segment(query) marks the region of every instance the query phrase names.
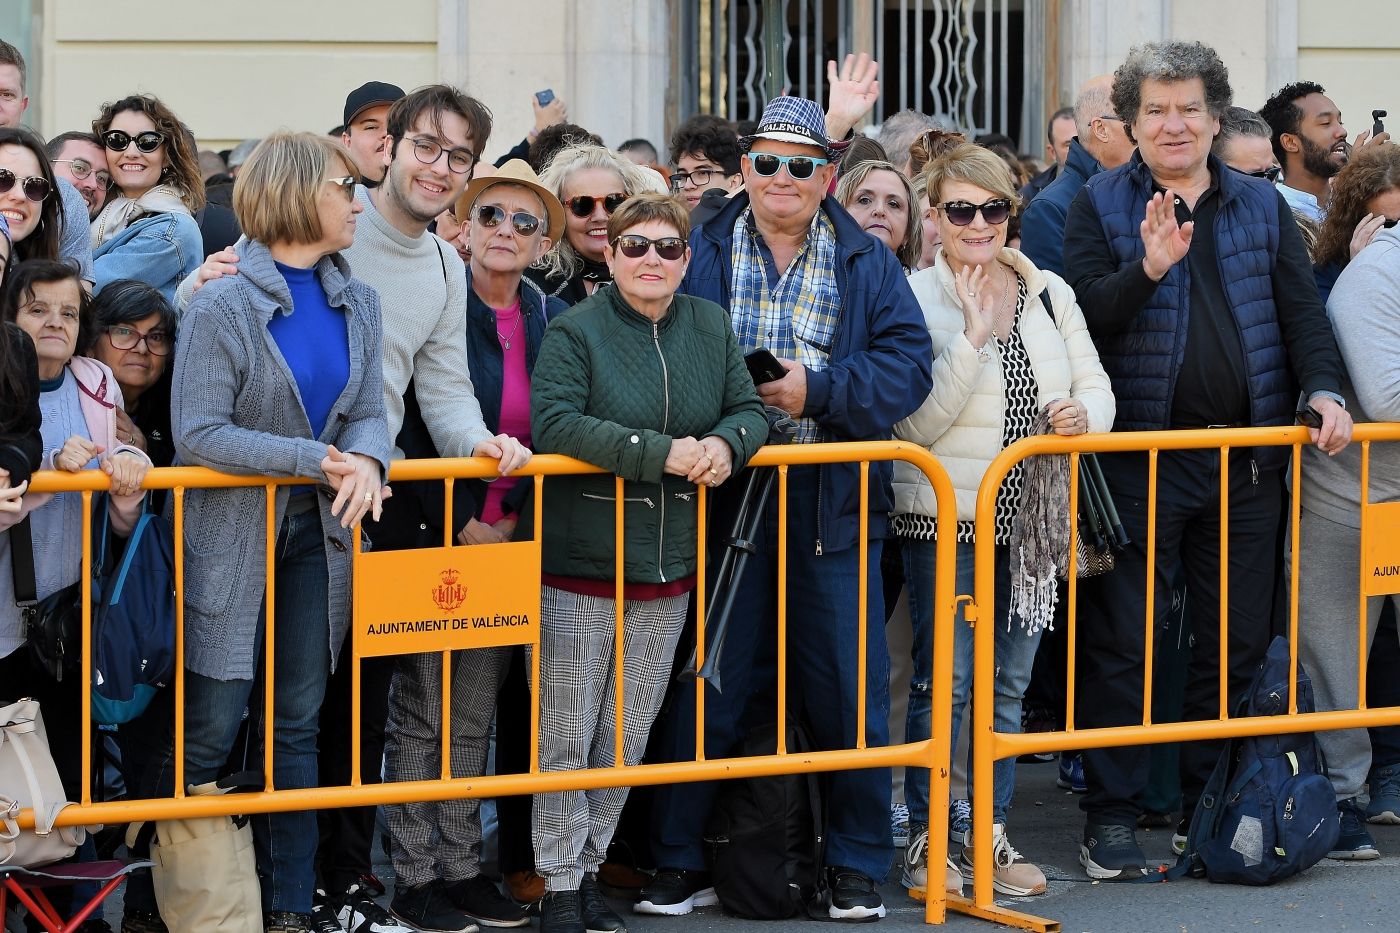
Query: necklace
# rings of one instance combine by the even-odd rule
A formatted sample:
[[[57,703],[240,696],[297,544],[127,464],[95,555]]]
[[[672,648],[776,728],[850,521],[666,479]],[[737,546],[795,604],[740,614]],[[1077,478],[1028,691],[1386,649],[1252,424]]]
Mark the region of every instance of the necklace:
[[[1001,323],[1005,313],[1011,282],[1015,277],[1014,273],[1009,273],[1003,269],[1004,277],[1002,293],[998,305],[998,311],[993,326],[993,335],[999,342],[1006,339],[997,334],[997,328]],[[1009,336],[1010,328],[1008,328],[1007,336]],[[1014,315],[1014,304],[1013,306],[1013,317]]]
[[[511,340],[515,337],[523,312],[517,312],[516,318],[509,335],[502,335],[497,328],[497,332],[498,338],[502,341],[503,347],[507,351],[511,349]]]

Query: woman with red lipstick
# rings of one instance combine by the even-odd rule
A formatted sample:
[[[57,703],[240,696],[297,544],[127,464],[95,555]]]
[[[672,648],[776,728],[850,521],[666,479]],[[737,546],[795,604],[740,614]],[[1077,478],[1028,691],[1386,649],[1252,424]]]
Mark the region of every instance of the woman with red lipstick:
[[[917,203],[913,187],[908,179],[889,162],[871,160],[854,164],[842,175],[836,187],[835,196],[864,230],[874,236],[892,250],[907,271],[912,271],[918,263],[922,246],[922,226],[915,222],[913,206]]]
[[[181,280],[198,268],[204,257],[202,235],[192,215],[204,205],[205,195],[193,139],[174,115],[157,97],[135,94],[105,106],[91,127],[106,149],[108,170],[119,194],[106,205],[91,225],[95,289],[99,293],[108,283],[121,279],[136,279],[154,286],[171,302]]]
[[[571,306],[591,295],[602,285],[611,281],[612,275],[603,255],[608,243],[607,230],[611,215],[628,197],[643,192],[666,193],[666,185],[658,174],[602,146],[580,145],[560,150],[541,173],[540,182],[554,193],[565,207],[565,233],[530,271],[530,277],[549,295],[558,297]]]

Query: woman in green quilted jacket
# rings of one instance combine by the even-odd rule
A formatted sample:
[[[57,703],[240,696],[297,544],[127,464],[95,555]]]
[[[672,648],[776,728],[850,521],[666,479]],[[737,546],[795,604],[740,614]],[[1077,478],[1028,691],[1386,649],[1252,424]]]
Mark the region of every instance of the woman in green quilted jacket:
[[[625,685],[623,755],[628,766],[639,762],[666,686],[695,578],[698,486],[718,487],[746,463],[766,439],[767,421],[724,310],[709,301],[675,294],[690,258],[688,217],[683,207],[662,194],[640,194],[623,203],[610,218],[606,254],[614,281],[551,322],[542,342],[532,379],[532,432],[538,452],[561,453],[593,463],[622,478],[624,542],[623,680]],[[615,762],[615,518],[617,486],[614,474],[551,478],[545,485],[540,661],[540,768],[547,771],[611,767]],[[537,870],[546,880],[542,928],[564,931],[610,931],[624,928],[600,895],[594,873],[601,864],[627,795],[627,788],[537,794],[532,821]]]

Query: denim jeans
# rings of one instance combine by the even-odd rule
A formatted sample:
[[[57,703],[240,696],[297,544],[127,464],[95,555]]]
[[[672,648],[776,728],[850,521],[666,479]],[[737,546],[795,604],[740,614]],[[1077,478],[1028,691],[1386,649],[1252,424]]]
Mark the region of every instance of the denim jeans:
[[[914,675],[911,686],[905,741],[921,741],[931,737],[933,614],[936,541],[905,539],[903,543],[906,581],[913,632]],[[994,729],[999,733],[1020,733],[1022,702],[1031,674],[1041,632],[1029,636],[1018,620],[1010,620],[1009,549],[997,546],[995,566],[995,680]],[[959,611],[954,628],[953,694],[950,748],[956,748],[964,710],[971,696],[974,665],[974,632]],[[1016,760],[1014,756],[997,761],[993,767],[994,821],[1005,824],[1014,792]],[[928,824],[929,770],[911,767],[906,770],[905,792],[911,823]],[[955,594],[974,594],[974,545],[959,545],[957,550]]]
[[[319,714],[329,673],[328,575],[319,510],[286,517],[279,535],[275,568],[275,666],[273,744],[273,777],[277,789],[317,787],[317,739]],[[267,729],[261,705],[262,689],[254,690],[255,680],[218,680],[186,670],[185,753],[185,783],[192,785],[213,781],[225,770],[246,708],[259,709],[259,730],[265,742]],[[264,910],[310,913],[315,885],[314,865],[318,836],[317,818],[314,810],[257,815],[253,822]],[[166,742],[158,779],[159,793],[168,796],[173,788],[173,743]],[[265,628],[259,624],[258,642],[263,640]]]

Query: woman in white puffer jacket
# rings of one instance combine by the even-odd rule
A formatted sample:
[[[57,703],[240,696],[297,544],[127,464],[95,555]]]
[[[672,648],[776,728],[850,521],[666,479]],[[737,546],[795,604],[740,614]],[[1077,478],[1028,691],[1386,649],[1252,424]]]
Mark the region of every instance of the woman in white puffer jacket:
[[[919,409],[895,427],[896,437],[926,447],[945,467],[956,489],[958,521],[957,593],[973,593],[973,523],[977,490],[990,463],[1006,446],[1030,434],[1043,411],[1057,435],[1111,430],[1116,403],[1071,287],[1054,274],[1037,269],[1020,251],[1005,247],[1009,217],[1017,204],[1016,187],[1004,162],[988,150],[966,143],[944,154],[925,169],[930,210],[940,229],[941,246],[932,266],[911,276],[908,282],[920,302],[933,343],[933,389]],[[914,673],[907,724],[908,742],[930,736],[933,603],[936,499],[920,469],[896,462],[891,532],[902,538],[910,611],[914,628]],[[1019,464],[1003,482],[996,511],[996,731],[1019,732],[1022,701],[1041,633],[1010,618],[1009,540],[1023,481]],[[1044,873],[1020,858],[1006,840],[1005,824],[1014,788],[1014,757],[997,762],[994,773],[995,890],[1018,897],[1045,891]],[[928,772],[910,768],[905,781],[912,833],[903,879],[910,890],[923,889],[928,871],[914,834],[927,831]],[[955,634],[953,747],[972,684],[973,634],[960,616]],[[965,847],[960,869],[971,880],[972,851]]]

